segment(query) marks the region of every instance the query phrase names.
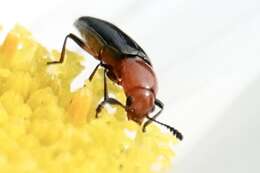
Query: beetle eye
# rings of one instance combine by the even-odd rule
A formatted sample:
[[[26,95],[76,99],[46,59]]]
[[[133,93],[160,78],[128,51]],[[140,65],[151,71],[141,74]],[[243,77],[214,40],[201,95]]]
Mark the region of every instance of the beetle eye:
[[[126,101],[126,105],[129,106],[132,104],[133,98],[132,96],[128,96]]]

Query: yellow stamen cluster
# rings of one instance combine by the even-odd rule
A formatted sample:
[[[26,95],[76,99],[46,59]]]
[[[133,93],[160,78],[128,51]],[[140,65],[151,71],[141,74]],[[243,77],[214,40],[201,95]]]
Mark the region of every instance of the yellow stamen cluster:
[[[74,92],[70,92],[70,84],[75,77],[83,68],[80,62],[84,59],[75,53],[67,51],[64,64],[46,66],[47,62],[59,58],[59,52],[47,50],[33,39],[31,33],[18,24],[7,36],[0,48],[0,173],[7,173],[108,173],[141,173],[164,172],[170,167],[174,153],[171,146],[177,141],[171,134],[164,133],[155,125],[149,126],[144,134],[139,125],[127,119],[126,114],[122,108],[114,107],[102,111],[99,118],[95,119],[95,110],[103,94],[102,69],[99,70],[91,82],[87,81],[84,87]],[[121,88],[109,81],[109,91],[124,104],[125,96]]]

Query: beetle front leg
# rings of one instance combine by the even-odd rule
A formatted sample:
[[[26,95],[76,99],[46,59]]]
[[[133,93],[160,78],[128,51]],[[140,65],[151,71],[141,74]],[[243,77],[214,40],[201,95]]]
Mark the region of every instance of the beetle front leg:
[[[69,34],[65,37],[65,38],[62,49],[61,54],[59,61],[57,61],[47,62],[48,65],[53,64],[58,64],[63,63],[65,56],[66,47],[67,39],[69,38],[71,39],[78,45],[83,49],[85,49],[85,45],[83,41],[75,35],[71,33]]]
[[[98,115],[101,111],[103,107],[106,103],[108,103],[112,105],[118,105],[125,109],[126,109],[124,105],[119,101],[113,98],[109,98],[108,96],[107,81],[106,76],[107,70],[105,67],[104,72],[104,100],[100,103],[96,109],[96,117],[97,119]]]
[[[147,131],[146,130],[146,128],[152,121],[157,123],[169,129],[172,133],[174,135],[180,140],[184,139],[183,138],[183,135],[176,129],[175,128],[163,123],[156,120],[156,119],[160,114],[162,111],[164,107],[164,105],[160,100],[156,99],[155,101],[155,105],[161,108],[162,109],[153,116],[154,117],[149,117],[147,114],[146,118],[149,119],[144,123],[143,128],[143,132]]]
[[[145,131],[147,126],[160,115],[164,107],[164,104],[158,99],[155,100],[155,105],[159,107],[160,108],[159,112],[157,112],[154,116],[150,118],[149,116],[149,119],[147,115],[148,120],[144,123],[143,128],[144,133]]]
[[[157,112],[154,116],[149,119],[148,117],[148,120],[144,123],[143,127],[143,131],[145,131],[146,127],[153,121],[151,120],[155,120],[161,113],[164,107],[164,104],[158,99],[155,100],[155,105],[159,107],[160,108],[159,112]]]
[[[124,109],[126,109],[126,107],[119,101],[113,98],[107,98],[107,99],[102,101],[98,106],[96,109],[96,118],[98,118],[98,115],[101,111],[104,105],[108,103],[109,104],[114,105],[118,105]]]

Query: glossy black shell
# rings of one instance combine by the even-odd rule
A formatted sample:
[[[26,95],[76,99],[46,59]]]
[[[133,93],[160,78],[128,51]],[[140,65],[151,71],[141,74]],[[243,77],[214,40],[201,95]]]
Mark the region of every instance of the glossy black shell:
[[[151,61],[141,47],[132,39],[116,26],[106,21],[92,17],[84,16],[76,20],[74,24],[83,36],[85,32],[90,32],[95,35],[95,39],[98,39],[98,42],[103,45],[100,45],[101,48],[104,45],[110,45],[108,46],[112,47],[118,51],[123,55],[125,55],[129,58],[133,57],[134,58],[137,56],[144,60],[144,61],[150,65],[151,65]],[[121,56],[124,57],[126,56]]]

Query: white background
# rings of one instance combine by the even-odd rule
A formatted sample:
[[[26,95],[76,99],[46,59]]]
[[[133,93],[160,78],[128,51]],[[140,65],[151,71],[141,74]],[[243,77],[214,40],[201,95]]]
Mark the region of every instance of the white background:
[[[158,96],[165,104],[165,110],[159,119],[166,121],[181,131],[184,135],[184,140],[176,148],[177,155],[175,160],[173,172],[182,173],[215,173],[224,172],[230,173],[259,172],[260,154],[260,41],[260,0],[160,0],[111,0],[107,1],[95,0],[80,0],[68,1],[62,0],[28,1],[0,0],[0,23],[4,26],[6,32],[14,23],[19,22],[31,30],[37,39],[50,48],[60,49],[64,38],[67,33],[76,31],[72,25],[75,19],[83,15],[88,15],[102,18],[110,21],[118,26],[138,42],[151,58],[159,79],[159,92]],[[92,64],[88,68],[86,73],[90,72],[96,62],[93,58],[81,51]],[[74,44],[69,43],[70,49],[80,51]]]

